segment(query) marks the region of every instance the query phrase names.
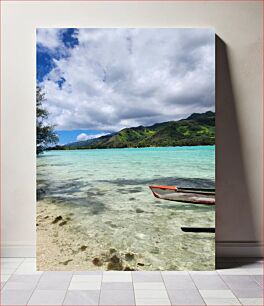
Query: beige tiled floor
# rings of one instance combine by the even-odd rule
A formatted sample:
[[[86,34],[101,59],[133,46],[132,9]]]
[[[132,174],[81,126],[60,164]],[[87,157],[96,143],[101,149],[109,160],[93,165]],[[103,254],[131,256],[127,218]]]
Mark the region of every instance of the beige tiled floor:
[[[105,272],[99,271],[91,272],[87,271],[71,272],[37,272],[35,258],[1,258],[1,305],[249,305],[263,305],[263,261],[256,259],[221,259],[218,265],[219,269],[215,271],[192,271],[138,272],[115,272],[109,271]]]

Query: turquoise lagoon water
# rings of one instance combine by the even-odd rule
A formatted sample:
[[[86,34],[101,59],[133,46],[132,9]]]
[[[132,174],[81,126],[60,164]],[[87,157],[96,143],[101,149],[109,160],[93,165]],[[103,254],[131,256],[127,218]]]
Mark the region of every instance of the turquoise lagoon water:
[[[128,265],[137,270],[202,270],[214,268],[214,234],[201,234],[185,233],[181,231],[180,226],[207,226],[214,227],[214,207],[196,206],[159,200],[153,197],[148,187],[152,184],[163,185],[176,185],[182,187],[195,187],[214,188],[215,176],[215,146],[196,146],[189,147],[138,148],[58,151],[50,151],[37,158],[37,185],[38,201],[47,205],[55,205],[61,213],[71,215],[72,223],[68,229],[80,243],[88,245],[89,255],[80,257],[84,262],[79,266],[89,269],[95,268],[92,262],[93,258],[101,258],[111,249],[115,249],[121,258],[126,253],[133,253],[133,259],[129,258],[128,262],[123,258],[124,265]],[[70,259],[74,262],[74,256]],[[100,268],[106,269],[104,265]]]

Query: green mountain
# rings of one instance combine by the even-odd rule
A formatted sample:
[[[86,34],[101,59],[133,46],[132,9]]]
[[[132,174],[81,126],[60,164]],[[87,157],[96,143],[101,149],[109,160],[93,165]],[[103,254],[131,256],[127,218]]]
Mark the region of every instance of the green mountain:
[[[215,142],[215,113],[210,111],[201,114],[195,113],[185,119],[160,123],[157,123],[151,126],[141,126],[122,129],[118,132],[114,134],[103,136],[99,138],[90,140],[73,143],[63,146],[58,146],[52,149],[81,149],[114,148],[141,147],[179,146],[208,145],[213,145]]]

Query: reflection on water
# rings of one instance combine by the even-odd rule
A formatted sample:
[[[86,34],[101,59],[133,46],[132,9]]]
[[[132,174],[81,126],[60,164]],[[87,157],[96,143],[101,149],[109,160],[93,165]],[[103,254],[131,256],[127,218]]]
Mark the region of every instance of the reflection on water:
[[[37,194],[39,202],[38,212],[41,235],[49,225],[48,219],[51,209],[54,216],[58,214],[68,216],[69,220],[60,227],[60,223],[52,225],[58,232],[57,246],[63,241],[74,254],[74,242],[67,242],[67,237],[88,245],[89,253],[85,255],[71,254],[69,265],[74,263],[75,258],[82,262],[80,266],[88,269],[99,268],[111,268],[108,261],[108,267],[104,263],[107,252],[119,255],[123,259],[122,268],[127,267],[144,270],[174,270],[191,269],[202,270],[214,268],[214,235],[206,233],[182,233],[180,226],[191,226],[214,227],[214,208],[207,206],[195,206],[159,200],[153,197],[148,187],[149,184],[174,185],[185,187],[214,188],[215,146],[191,147],[128,149],[87,150],[46,152],[38,161],[37,178]],[[60,248],[65,254],[66,246]],[[41,246],[43,241],[38,240]],[[98,264],[97,260],[103,264]]]

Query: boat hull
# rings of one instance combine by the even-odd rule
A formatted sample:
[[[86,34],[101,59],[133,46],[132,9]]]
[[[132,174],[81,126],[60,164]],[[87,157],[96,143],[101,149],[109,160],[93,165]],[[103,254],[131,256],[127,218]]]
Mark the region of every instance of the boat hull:
[[[149,186],[154,196],[157,198],[165,200],[192,204],[209,205],[215,205],[215,191],[212,189],[207,189],[185,188],[179,188],[175,186]]]

